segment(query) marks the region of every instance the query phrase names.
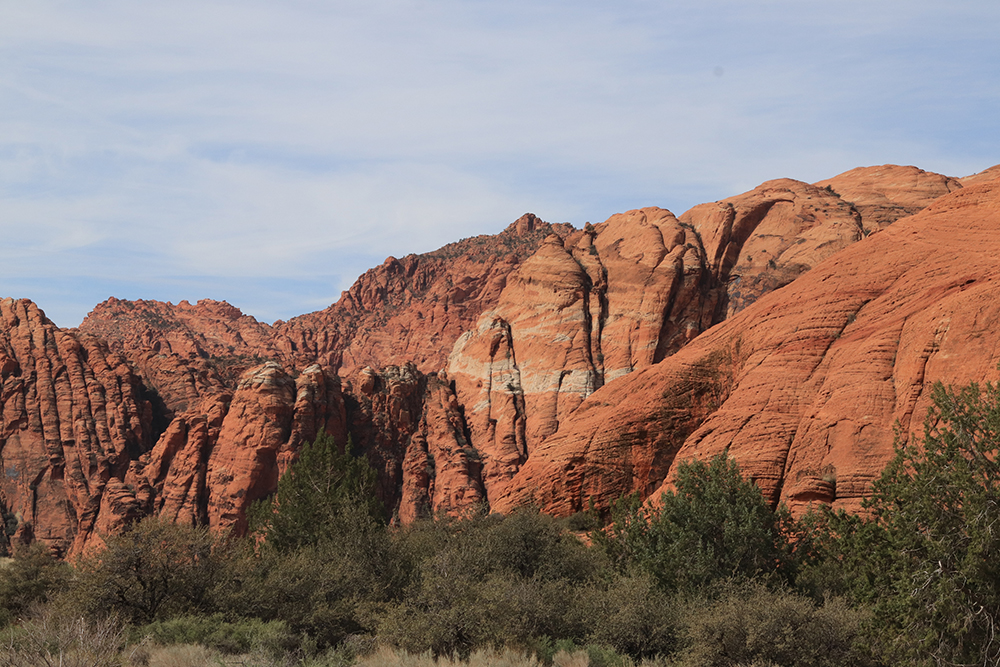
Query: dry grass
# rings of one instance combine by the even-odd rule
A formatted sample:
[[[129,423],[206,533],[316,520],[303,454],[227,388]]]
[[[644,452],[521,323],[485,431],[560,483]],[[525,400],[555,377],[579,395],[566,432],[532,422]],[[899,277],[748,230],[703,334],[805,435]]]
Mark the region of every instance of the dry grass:
[[[466,661],[455,657],[442,656],[436,659],[429,653],[413,655],[403,651],[397,651],[384,647],[356,661],[357,667],[543,667],[543,663],[535,656],[511,650],[481,650],[473,652]],[[553,659],[553,667],[588,667],[589,659],[586,652],[580,651],[572,653],[561,651]]]
[[[199,645],[173,645],[164,647],[157,647],[150,650],[148,660],[147,667],[199,667],[217,664],[215,658],[217,657],[216,652]]]

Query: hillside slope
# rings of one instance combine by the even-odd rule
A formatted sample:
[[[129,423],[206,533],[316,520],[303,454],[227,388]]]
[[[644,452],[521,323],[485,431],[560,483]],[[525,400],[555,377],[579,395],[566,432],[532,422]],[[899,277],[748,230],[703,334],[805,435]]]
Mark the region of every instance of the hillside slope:
[[[94,309],[78,330],[59,330],[31,302],[5,300],[0,308],[0,366],[2,393],[0,512],[16,528],[15,545],[42,539],[58,553],[81,553],[139,516],[154,514],[176,521],[243,530],[248,504],[272,492],[280,475],[321,427],[345,443],[349,435],[379,473],[379,494],[396,519],[404,522],[441,511],[454,514],[483,501],[502,511],[532,501],[555,513],[568,513],[636,489],[647,496],[669,480],[675,459],[731,451],[773,499],[799,508],[814,500],[854,509],[892,450],[892,424],[898,419],[908,432],[918,428],[930,380],[965,382],[995,374],[998,339],[992,293],[998,257],[995,168],[959,180],[909,167],[885,166],[856,169],[815,185],[780,178],[740,195],[695,207],[679,217],[655,206],[627,212],[581,230],[524,215],[499,234],[466,239],[431,253],[392,259],[367,272],[330,308],[284,322],[260,323],[225,302],[170,303],[110,299]]]
[[[501,511],[532,500],[548,512],[565,514],[584,508],[591,499],[601,508],[626,491],[652,495],[670,475],[676,460],[710,457],[727,450],[774,502],[786,501],[795,511],[816,500],[853,511],[892,453],[895,423],[906,438],[919,432],[930,401],[928,387],[935,381],[956,384],[997,378],[1000,359],[1000,197],[1000,181],[991,181],[958,190],[934,201],[927,209],[835,254],[785,288],[761,297],[756,303],[701,336],[669,359],[604,387],[584,401],[569,421],[535,450],[502,498],[493,498],[493,506]]]

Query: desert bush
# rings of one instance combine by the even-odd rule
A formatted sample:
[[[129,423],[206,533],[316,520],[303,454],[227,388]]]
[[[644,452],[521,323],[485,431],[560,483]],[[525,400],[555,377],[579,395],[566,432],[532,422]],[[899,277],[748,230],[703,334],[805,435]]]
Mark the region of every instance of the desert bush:
[[[564,582],[541,582],[508,573],[504,574],[495,573],[481,580],[466,575],[452,576],[439,572],[424,577],[419,588],[400,603],[390,608],[382,617],[378,632],[381,640],[416,654],[429,651],[437,656],[455,654],[466,656],[475,649],[506,646],[523,649],[530,646],[534,637],[540,635],[565,635],[565,610],[571,606],[572,592]]]
[[[654,506],[642,505],[635,497],[621,500],[613,512],[613,522],[606,530],[593,533],[595,542],[601,546],[621,572],[635,567],[650,573],[666,591],[697,591],[716,581],[737,577],[751,578],[761,576],[790,577],[793,569],[786,537],[782,530],[783,513],[775,512],[754,482],[743,478],[736,463],[726,455],[719,455],[709,462],[693,461],[679,464],[674,491],[664,493]]]
[[[506,516],[479,514],[460,521],[442,521],[435,526],[404,530],[394,539],[413,560],[410,582],[397,604],[387,608],[380,618],[379,637],[416,655],[430,650],[434,655],[467,654],[476,649],[492,646],[527,647],[540,636],[581,638],[583,631],[572,614],[582,584],[604,572],[600,553],[587,549],[579,540],[564,531],[557,521],[528,508]]]
[[[106,538],[106,548],[79,563],[70,592],[70,602],[80,612],[91,617],[113,611],[129,622],[141,624],[179,614],[206,611],[211,607],[211,593],[220,577],[226,557],[223,546],[206,528],[179,525],[151,517],[134,524],[123,533]]]
[[[161,621],[157,621],[137,629],[133,634],[162,646],[173,645],[196,644],[227,654],[256,653],[275,658],[283,657],[299,648],[300,637],[291,632],[284,621],[264,621],[254,618],[240,619],[236,621],[227,621],[221,613],[205,616],[181,616]]]
[[[17,553],[15,558],[0,568],[0,627],[4,627],[26,612],[31,604],[47,602],[52,596],[61,592],[68,586],[71,570],[69,566],[53,557],[46,545],[35,543]]]
[[[32,614],[17,626],[8,629],[9,635],[3,640],[3,649],[0,653],[0,667],[124,667],[144,662],[147,655],[143,643],[130,644],[123,623],[114,616],[99,617],[93,620],[70,614],[54,606],[35,607]]]
[[[232,621],[245,616],[265,621],[284,621],[293,633],[309,635],[322,648],[335,645],[350,635],[370,633],[374,626],[376,612],[385,602],[396,585],[388,535],[383,527],[371,525],[364,508],[345,507],[342,513],[356,517],[359,529],[343,536],[342,540],[284,550],[275,549],[266,544],[258,546],[247,540],[230,562],[213,593],[214,608]]]
[[[214,605],[230,619],[246,616],[269,621],[284,620],[292,632],[309,634],[321,648],[335,645],[349,635],[370,632],[374,611],[401,587],[399,570],[379,502],[374,495],[375,473],[363,458],[352,456],[349,442],[342,452],[331,436],[321,432],[313,443],[304,444],[300,457],[280,479],[275,497],[255,506],[251,513],[251,538],[240,542],[220,584],[214,590]]]
[[[648,658],[672,653],[678,646],[678,604],[659,587],[649,574],[638,572],[629,575],[616,575],[607,580],[589,584],[571,613],[578,614],[577,624],[583,628],[586,641],[593,645],[611,647],[618,653],[637,658]]]
[[[772,589],[758,582],[725,583],[713,600],[691,599],[680,616],[684,649],[679,653],[678,667],[729,667],[733,665],[767,664],[779,667],[858,667],[871,664],[865,653],[855,644],[860,636],[863,614],[852,609],[840,598],[818,606],[809,598],[789,591]]]

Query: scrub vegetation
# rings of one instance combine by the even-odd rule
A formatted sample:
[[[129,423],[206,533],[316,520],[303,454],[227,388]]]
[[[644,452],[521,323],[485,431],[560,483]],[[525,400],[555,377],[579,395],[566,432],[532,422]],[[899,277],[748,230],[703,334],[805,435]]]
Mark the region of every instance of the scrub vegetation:
[[[0,665],[131,666],[272,665],[442,667],[500,666],[825,667],[897,665],[979,665],[1000,663],[997,627],[1000,602],[1000,388],[990,384],[954,390],[937,385],[921,442],[898,442],[896,456],[877,483],[861,517],[819,509],[799,521],[769,504],[729,457],[679,465],[675,488],[652,505],[623,497],[603,527],[594,514],[555,520],[528,507],[503,517],[479,508],[460,518],[443,518],[390,527],[373,495],[375,475],[363,460],[322,433],[283,477],[274,498],[251,511],[251,535],[238,539],[147,518],[106,542],[106,549],[71,564],[55,560],[39,545],[21,549],[0,570]]]

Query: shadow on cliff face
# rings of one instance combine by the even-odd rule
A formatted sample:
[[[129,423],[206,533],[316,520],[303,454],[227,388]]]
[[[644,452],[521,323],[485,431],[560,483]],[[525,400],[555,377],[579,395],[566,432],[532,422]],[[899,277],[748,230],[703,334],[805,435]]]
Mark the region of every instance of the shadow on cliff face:
[[[141,448],[137,445],[130,445],[128,452],[130,460],[136,460],[143,454],[150,451],[165,431],[173,418],[173,414],[156,389],[143,382],[139,389],[139,397],[142,401],[143,411],[142,419],[144,440]]]

